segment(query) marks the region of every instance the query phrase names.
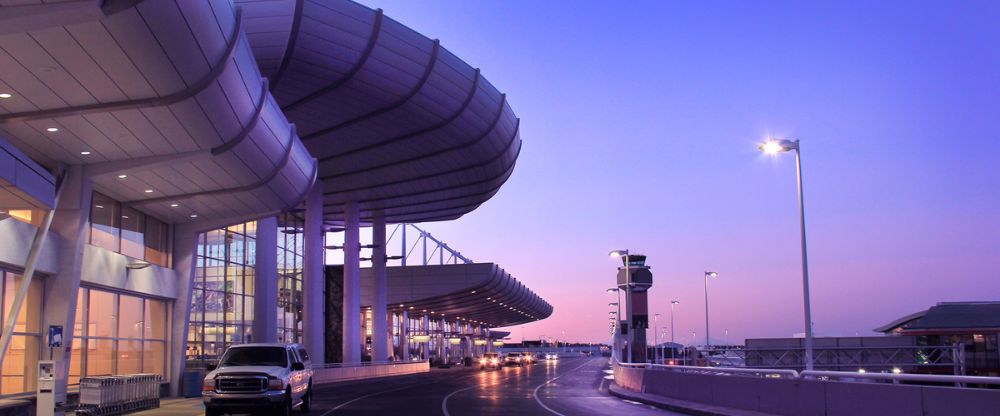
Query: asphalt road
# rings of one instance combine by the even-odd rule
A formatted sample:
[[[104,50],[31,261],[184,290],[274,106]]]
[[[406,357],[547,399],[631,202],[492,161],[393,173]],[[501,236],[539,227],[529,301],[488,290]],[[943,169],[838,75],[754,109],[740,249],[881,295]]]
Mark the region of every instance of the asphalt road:
[[[497,415],[544,415],[567,416],[590,415],[672,415],[676,414],[642,404],[622,400],[608,394],[607,387],[610,382],[607,358],[568,358],[553,362],[545,361],[525,367],[509,367],[499,370],[482,371],[462,368],[434,369],[429,373],[325,385],[316,389],[311,416],[384,415],[482,416]],[[140,413],[146,415],[201,415],[204,411],[199,401],[188,400],[167,405],[160,409]]]

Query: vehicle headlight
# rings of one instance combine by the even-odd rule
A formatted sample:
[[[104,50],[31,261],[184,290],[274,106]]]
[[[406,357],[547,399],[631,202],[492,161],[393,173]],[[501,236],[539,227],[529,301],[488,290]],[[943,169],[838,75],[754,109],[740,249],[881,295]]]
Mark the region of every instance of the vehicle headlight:
[[[498,360],[494,358],[495,359],[491,359],[491,363],[493,364],[497,364],[498,362]]]
[[[268,381],[268,390],[284,390],[284,381],[278,378],[269,378]]]
[[[208,392],[215,391],[215,379],[205,379],[203,380],[203,384],[202,391],[204,392]]]
[[[482,359],[480,359],[480,363],[483,364],[484,364],[488,361],[484,358]]]

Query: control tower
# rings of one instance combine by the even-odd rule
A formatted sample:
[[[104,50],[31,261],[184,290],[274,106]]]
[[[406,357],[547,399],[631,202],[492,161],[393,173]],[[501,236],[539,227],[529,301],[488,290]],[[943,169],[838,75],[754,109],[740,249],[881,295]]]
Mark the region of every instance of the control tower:
[[[626,321],[621,328],[621,335],[624,340],[632,340],[627,347],[631,349],[632,362],[646,362],[646,331],[648,327],[648,306],[647,291],[652,285],[652,274],[649,267],[645,264],[646,256],[638,253],[622,257],[623,267],[618,268],[617,279],[617,287],[624,292],[626,297],[625,303],[630,305],[631,316],[626,316]],[[627,352],[621,357],[628,357]],[[630,337],[629,332],[634,332]]]

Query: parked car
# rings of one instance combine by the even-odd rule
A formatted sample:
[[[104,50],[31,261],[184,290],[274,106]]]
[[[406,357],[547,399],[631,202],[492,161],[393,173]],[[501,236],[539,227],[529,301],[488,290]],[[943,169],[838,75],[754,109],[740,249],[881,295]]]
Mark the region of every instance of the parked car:
[[[493,352],[485,353],[483,357],[481,357],[479,361],[481,370],[490,369],[488,368],[498,369],[502,367],[501,359],[498,353]]]
[[[202,394],[206,416],[214,416],[226,413],[240,413],[265,411],[269,414],[290,415],[295,407],[304,413],[309,411],[313,395],[311,362],[305,349],[301,344],[259,343],[253,344],[234,345],[226,350],[217,365],[209,365],[209,372],[203,380]]]
[[[510,352],[505,355],[504,360],[504,365],[510,366],[513,365],[519,366],[523,366],[522,353],[518,352]]]

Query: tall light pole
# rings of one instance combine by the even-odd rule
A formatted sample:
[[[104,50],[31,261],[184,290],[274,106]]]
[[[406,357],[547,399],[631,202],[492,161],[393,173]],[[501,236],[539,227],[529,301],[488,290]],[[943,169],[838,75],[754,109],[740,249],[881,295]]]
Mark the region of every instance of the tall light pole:
[[[611,288],[607,289],[607,292],[615,292],[617,296],[617,302],[609,303],[609,306],[613,306],[617,307],[617,311],[615,317],[615,330],[613,340],[615,345],[616,351],[620,352],[619,345],[621,338],[621,322],[622,318],[621,309],[621,290],[616,286],[615,288]]]
[[[805,340],[805,352],[806,370],[813,370],[813,337],[810,300],[807,253],[806,234],[804,214],[804,195],[800,146],[799,141],[769,139],[758,148],[768,154],[776,154],[794,150],[796,157],[797,183],[799,206],[803,289]]]
[[[704,274],[705,300],[705,323],[706,349],[710,345],[709,334],[709,313],[708,290],[708,281],[710,277],[717,277],[719,273],[706,271]]]
[[[671,343],[674,344],[675,340],[674,335],[675,337],[674,316],[674,307],[680,303],[680,302],[676,300],[671,300],[671,325],[670,329]],[[674,348],[672,344],[671,348],[672,354],[672,360],[674,357]]]
[[[658,334],[657,327],[658,318],[661,314],[654,314],[654,359],[654,363],[656,363],[658,359],[658,349],[656,344],[658,343],[658,339],[657,334]]]
[[[628,346],[627,357],[629,363],[632,363],[632,355],[633,343],[632,343],[634,331],[631,320],[632,316],[631,286],[629,266],[629,250],[625,249],[626,250],[614,250],[609,253],[609,256],[615,258],[620,257],[624,257],[624,265],[626,276],[626,299],[625,308],[626,306],[625,316],[626,324],[628,329],[626,342]],[[618,319],[621,319],[620,314]]]

